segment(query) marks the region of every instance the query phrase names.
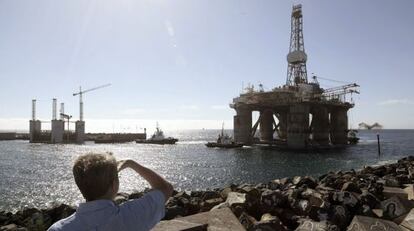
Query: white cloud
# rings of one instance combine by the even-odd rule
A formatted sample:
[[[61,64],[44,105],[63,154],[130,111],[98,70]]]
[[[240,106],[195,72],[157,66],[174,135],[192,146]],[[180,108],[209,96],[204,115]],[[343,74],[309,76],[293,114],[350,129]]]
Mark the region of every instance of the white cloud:
[[[389,99],[391,100],[387,100],[379,102],[378,105],[382,106],[399,105],[414,105],[414,101],[407,99]]]
[[[211,109],[218,110],[222,110],[229,109],[231,108],[227,105],[213,105],[212,104]]]

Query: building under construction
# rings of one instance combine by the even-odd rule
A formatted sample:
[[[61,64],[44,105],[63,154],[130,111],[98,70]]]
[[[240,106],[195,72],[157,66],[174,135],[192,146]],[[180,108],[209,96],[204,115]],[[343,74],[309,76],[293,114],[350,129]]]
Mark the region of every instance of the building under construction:
[[[49,122],[47,121],[41,121],[36,118],[36,99],[32,99],[32,118],[30,121],[29,133],[30,143],[76,143],[83,144],[86,138],[85,135],[85,122],[83,119],[83,94],[95,90],[105,87],[110,86],[110,84],[106,84],[101,86],[82,91],[81,87],[78,92],[74,93],[73,96],[79,96],[79,121],[74,122],[75,126],[75,132],[71,131],[69,127],[70,123],[74,123],[70,120],[72,116],[64,113],[64,105],[62,102],[61,104],[59,120],[57,114],[57,99],[53,99],[52,107],[52,111],[51,130],[42,130],[42,122]],[[65,123],[68,129],[65,132]]]
[[[29,131],[29,139],[31,143],[77,143],[81,144],[84,143],[85,137],[85,123],[82,119],[75,122],[75,131],[71,131],[69,128],[70,120],[71,116],[64,114],[64,105],[62,102],[61,104],[59,120],[57,114],[57,99],[52,99],[52,111],[51,130],[42,130],[42,123],[47,123],[50,121],[42,121],[36,118],[36,99],[32,99],[32,118],[29,123],[30,124]],[[65,123],[68,129],[65,132]]]
[[[63,102],[61,103],[59,120],[58,118],[57,109],[57,99],[52,100],[52,121],[41,121],[36,116],[36,99],[32,99],[32,119],[30,120],[29,139],[31,143],[74,143],[81,144],[87,141],[93,141],[96,143],[116,143],[131,142],[137,139],[146,139],[146,129],[144,129],[144,133],[89,133],[85,134],[85,125],[83,107],[84,107],[83,100],[83,95],[88,92],[112,85],[111,84],[107,84],[86,90],[79,89],[79,92],[73,93],[73,96],[79,96],[79,120],[75,121],[71,121],[72,117],[71,115],[65,114]],[[13,140],[22,137],[22,135],[10,134],[2,133],[4,134],[0,134],[0,139],[12,139],[9,137],[14,137]],[[42,123],[48,123],[51,122],[51,130],[42,130]],[[70,124],[74,124],[75,130],[70,130]]]
[[[235,98],[229,106],[237,111],[234,120],[234,136],[235,142],[243,143],[247,145],[259,143],[277,145],[291,149],[301,149],[344,146],[348,144],[348,119],[347,112],[354,106],[353,102],[347,102],[346,95],[356,93],[359,86],[355,83],[328,89],[321,89],[316,76],[313,77],[313,81],[308,81],[306,66],[307,56],[304,49],[303,28],[303,21],[301,5],[293,5],[291,20],[291,35],[289,52],[287,56],[288,66],[286,85],[265,92],[262,87],[256,90],[250,85],[239,97]],[[253,110],[261,113],[258,119],[253,125],[252,116]],[[260,139],[255,138],[255,134],[260,125]]]

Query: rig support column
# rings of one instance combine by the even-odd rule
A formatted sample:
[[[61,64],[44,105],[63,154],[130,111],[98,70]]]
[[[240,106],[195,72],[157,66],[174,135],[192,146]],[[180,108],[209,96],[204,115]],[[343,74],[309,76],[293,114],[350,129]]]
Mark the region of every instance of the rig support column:
[[[331,113],[331,140],[332,144],[340,145],[344,145],[348,143],[347,135],[348,123],[347,109],[343,108],[334,108]]]
[[[271,110],[265,110],[260,112],[261,113],[260,130],[260,137],[262,141],[272,141],[273,139],[273,111]]]
[[[75,125],[76,141],[77,143],[82,144],[84,143],[85,139],[85,121],[76,121]]]
[[[300,104],[290,106],[288,117],[289,123],[288,121],[287,136],[287,144],[289,148],[296,149],[302,149],[307,147],[309,136],[309,112],[310,110],[308,105]]]
[[[278,125],[279,125],[278,129],[278,133],[279,139],[286,140],[287,138],[287,130],[288,116],[287,118],[288,113],[284,112],[280,112],[277,114],[277,118],[279,121]]]
[[[323,145],[327,145],[330,143],[329,136],[329,116],[328,109],[325,107],[321,106],[317,106],[313,108],[312,124],[312,128],[313,140],[316,144]]]
[[[239,108],[235,108],[237,114],[234,117],[234,138],[235,142],[238,142],[247,144],[251,144],[251,140],[252,120],[252,112],[249,108],[245,107],[237,107]]]

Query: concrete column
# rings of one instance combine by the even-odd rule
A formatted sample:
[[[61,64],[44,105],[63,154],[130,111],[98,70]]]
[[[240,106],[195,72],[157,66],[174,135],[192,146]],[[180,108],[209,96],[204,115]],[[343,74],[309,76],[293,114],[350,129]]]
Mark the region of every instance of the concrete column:
[[[299,104],[290,106],[288,117],[287,136],[287,144],[289,148],[296,149],[301,149],[306,148],[308,144],[309,134],[309,115],[310,107],[307,105]]]
[[[39,140],[38,136],[39,138],[41,131],[41,121],[39,120],[30,120],[29,125],[29,131],[30,143],[32,143],[37,141]]]
[[[261,116],[260,125],[260,137],[262,141],[272,141],[273,139],[273,111],[271,110],[265,110],[260,112]]]
[[[239,108],[235,108],[237,115],[234,116],[234,138],[235,142],[245,143],[246,144],[250,144],[252,140],[251,141],[252,120],[252,113],[250,109],[243,107],[237,107]]]
[[[329,115],[328,110],[326,107],[322,106],[316,106],[312,108],[312,126],[313,142],[317,144],[324,145],[328,145],[330,141],[329,138]]]
[[[75,127],[76,138],[76,142],[80,144],[83,144],[85,140],[85,121],[76,121],[75,125],[76,129]]]
[[[56,120],[56,119],[51,121],[51,143],[61,143],[63,142],[64,128],[64,121],[62,120]]]
[[[348,143],[347,134],[348,124],[347,109],[341,108],[334,108],[331,113],[331,140],[332,144],[340,145],[344,145]]]
[[[288,119],[287,117],[288,113],[284,112],[279,112],[277,117],[279,121],[279,131],[278,136],[279,134],[279,139],[285,140],[286,138],[287,140],[287,129]]]

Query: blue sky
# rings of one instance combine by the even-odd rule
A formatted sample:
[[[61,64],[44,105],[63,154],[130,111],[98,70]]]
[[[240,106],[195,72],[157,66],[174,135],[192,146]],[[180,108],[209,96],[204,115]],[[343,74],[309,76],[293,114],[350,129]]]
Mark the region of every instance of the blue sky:
[[[414,128],[414,100],[412,67],[414,63],[414,1],[408,0],[390,1],[386,0],[364,1],[355,0],[341,1],[319,0],[305,1],[193,0],[41,0],[33,1],[11,0],[0,0],[0,129],[27,129],[31,111],[31,98],[38,98],[38,116],[44,120],[51,120],[51,98],[55,97],[66,104],[66,112],[78,118],[78,98],[71,96],[81,85],[84,89],[108,83],[113,86],[85,94],[85,117],[88,123],[87,130],[126,130],[144,126],[153,126],[157,120],[168,129],[181,128],[216,128],[221,126],[221,121],[226,121],[226,127],[231,128],[234,111],[227,106],[240,92],[243,83],[263,84],[267,90],[285,83],[287,66],[286,57],[289,45],[291,8],[293,3],[303,3],[305,48],[308,55],[308,74],[315,73],[322,77],[361,84],[361,95],[354,97],[357,106],[349,114],[352,126],[364,121],[369,123],[380,122],[387,128]],[[338,85],[336,83],[320,81],[326,87]]]

